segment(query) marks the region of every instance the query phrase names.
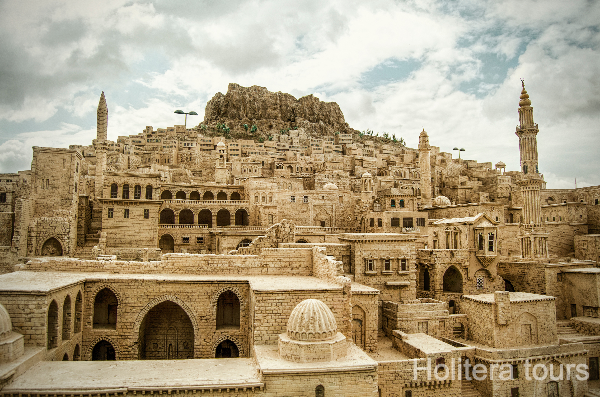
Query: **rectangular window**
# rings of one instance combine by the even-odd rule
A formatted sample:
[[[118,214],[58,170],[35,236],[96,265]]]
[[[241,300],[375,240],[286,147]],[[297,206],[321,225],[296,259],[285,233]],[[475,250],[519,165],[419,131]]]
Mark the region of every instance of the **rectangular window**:
[[[513,387],[515,388],[511,388],[511,397],[518,397],[520,396],[519,392],[519,388],[517,387]]]
[[[400,218],[391,218],[391,227],[398,227],[400,226],[399,219]]]
[[[310,202],[309,201],[309,197],[308,196],[304,196],[303,198],[303,202],[306,203]]]
[[[413,228],[413,218],[403,218],[403,227],[408,228]]]
[[[189,244],[190,241],[190,237],[182,237],[182,243],[185,244]]]
[[[370,218],[370,227],[374,227],[374,218]]]
[[[489,233],[488,236],[488,251],[490,252],[494,252],[494,233]]]
[[[108,218],[113,218],[114,214],[114,209],[112,208],[108,208]]]
[[[149,219],[149,209],[144,209],[144,219]]]
[[[124,209],[124,218],[129,218],[129,209]]]
[[[385,259],[384,262],[384,271],[391,271],[391,260],[389,259]]]
[[[405,259],[401,259],[400,264],[401,262],[401,271],[408,271],[407,260]]]
[[[140,185],[136,185],[134,188],[134,199],[140,199],[141,197],[141,187]]]
[[[196,240],[197,244],[204,244],[204,237],[197,237]]]
[[[0,193],[0,203],[5,203],[7,198],[6,193],[2,192],[4,193]]]
[[[295,196],[291,196],[290,199],[290,200],[293,204],[295,201]]]
[[[366,266],[366,271],[369,272],[373,272],[375,271],[374,264],[374,260],[372,259],[367,259],[365,260]]]
[[[378,226],[378,227],[382,227],[382,219],[380,218],[379,217],[377,222]]]
[[[518,365],[516,364],[512,364],[511,367],[511,379],[518,379],[519,377]]]
[[[479,289],[479,290],[484,288],[484,278],[481,276],[477,276],[476,281],[476,288]]]
[[[425,218],[416,218],[416,225],[419,227],[424,227],[425,225]]]
[[[484,239],[483,234],[479,233],[478,236],[478,250],[483,251],[484,249]]]

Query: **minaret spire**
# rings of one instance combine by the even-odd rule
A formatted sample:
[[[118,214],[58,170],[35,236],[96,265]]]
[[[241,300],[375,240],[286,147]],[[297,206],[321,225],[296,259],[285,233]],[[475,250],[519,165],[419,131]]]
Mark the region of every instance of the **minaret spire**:
[[[97,141],[106,141],[107,139],[108,110],[104,92],[102,91],[97,111]]]
[[[516,134],[519,138],[520,157],[521,169],[525,175],[539,173],[538,166],[537,137],[538,129],[538,125],[534,123],[533,116],[533,109],[529,95],[525,88],[524,82],[521,78],[522,86],[522,91],[520,97],[518,113],[519,113],[519,125],[516,130]]]
[[[432,205],[432,197],[431,174],[431,167],[430,162],[431,148],[429,144],[429,138],[427,132],[423,129],[419,137],[419,158],[421,194],[422,204],[424,207],[428,207]]]

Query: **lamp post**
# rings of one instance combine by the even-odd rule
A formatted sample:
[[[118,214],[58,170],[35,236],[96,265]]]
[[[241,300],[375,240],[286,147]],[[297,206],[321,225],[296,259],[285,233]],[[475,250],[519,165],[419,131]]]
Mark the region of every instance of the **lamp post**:
[[[452,149],[458,151],[459,155],[459,159],[461,158],[460,156],[460,152],[465,151],[465,149],[464,148],[460,148],[460,150],[458,147],[454,147],[456,148]]]
[[[185,114],[185,125],[184,125],[187,130],[187,115],[198,115],[195,111],[185,112],[181,110],[177,110],[173,112],[177,114]]]

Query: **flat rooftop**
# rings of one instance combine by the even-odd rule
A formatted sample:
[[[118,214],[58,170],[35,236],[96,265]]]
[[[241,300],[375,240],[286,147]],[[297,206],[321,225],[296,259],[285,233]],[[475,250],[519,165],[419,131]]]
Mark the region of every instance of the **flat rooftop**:
[[[219,387],[260,387],[262,384],[258,376],[257,367],[249,357],[230,359],[155,360],[93,361],[69,361],[41,362],[35,365],[4,388],[2,393],[25,393],[42,390],[47,392],[60,391],[106,390],[123,389],[183,388],[185,389]]]
[[[509,292],[510,302],[523,302],[538,301],[555,300],[556,298],[552,296],[522,292]],[[495,303],[495,294],[481,294],[479,295],[463,295],[463,298],[471,300],[486,303]]]

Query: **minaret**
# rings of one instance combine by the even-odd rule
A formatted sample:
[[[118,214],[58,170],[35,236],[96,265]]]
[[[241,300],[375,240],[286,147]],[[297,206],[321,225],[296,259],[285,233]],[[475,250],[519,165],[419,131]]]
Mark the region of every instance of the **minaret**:
[[[430,207],[432,203],[431,170],[430,165],[430,146],[427,132],[423,129],[419,137],[419,156],[421,195],[421,202],[424,207]]]
[[[538,125],[533,122],[533,108],[527,92],[524,86],[524,82],[522,79],[522,90],[518,110],[520,123],[516,130],[516,134],[519,138],[520,158],[521,170],[526,175],[539,173],[538,166],[537,138],[538,129]]]
[[[102,92],[99,103],[97,111],[97,141],[106,141],[107,139],[108,110],[104,92]]]

